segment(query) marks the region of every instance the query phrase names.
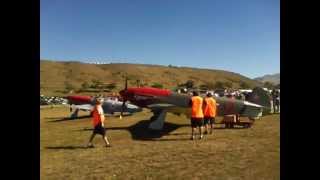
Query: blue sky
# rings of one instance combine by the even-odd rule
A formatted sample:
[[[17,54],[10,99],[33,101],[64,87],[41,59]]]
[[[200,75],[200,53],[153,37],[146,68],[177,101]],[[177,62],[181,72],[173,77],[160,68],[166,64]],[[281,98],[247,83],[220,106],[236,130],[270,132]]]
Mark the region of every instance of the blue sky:
[[[41,0],[40,19],[40,45],[41,59],[90,61],[120,62],[184,66],[225,70],[239,73],[251,78],[267,74],[280,73],[280,0],[165,0],[116,0],[112,1],[104,0],[79,0],[75,1],[67,0]]]

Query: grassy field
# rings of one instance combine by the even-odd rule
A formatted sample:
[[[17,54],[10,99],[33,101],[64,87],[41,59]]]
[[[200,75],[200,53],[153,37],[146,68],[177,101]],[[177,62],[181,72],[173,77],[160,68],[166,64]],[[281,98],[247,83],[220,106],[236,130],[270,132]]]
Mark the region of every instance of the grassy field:
[[[264,179],[269,180],[280,179],[280,122],[279,115],[270,115],[256,121],[252,128],[248,129],[237,128],[233,129],[224,129],[223,125],[217,125],[213,135],[205,136],[204,140],[189,141],[191,131],[188,120],[183,116],[168,115],[162,137],[157,134],[151,134],[147,129],[147,120],[152,115],[146,110],[134,115],[125,117],[121,120],[116,117],[107,117],[107,133],[113,147],[105,148],[101,137],[97,136],[94,140],[95,148],[89,149],[85,148],[92,129],[90,118],[86,117],[87,113],[79,113],[83,116],[76,120],[65,120],[64,118],[69,116],[69,110],[67,107],[53,108],[41,109],[40,128],[40,162],[41,166],[40,173],[41,179],[49,180],[64,179],[136,179],[216,179],[220,180],[239,179]]]

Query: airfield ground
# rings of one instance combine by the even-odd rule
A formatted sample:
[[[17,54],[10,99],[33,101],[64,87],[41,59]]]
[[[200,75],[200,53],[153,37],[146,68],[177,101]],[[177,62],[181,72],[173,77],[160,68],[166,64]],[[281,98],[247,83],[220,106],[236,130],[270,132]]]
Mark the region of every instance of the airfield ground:
[[[168,114],[163,137],[157,138],[159,134],[150,134],[146,128],[151,113],[146,110],[131,116],[126,116],[121,120],[117,117],[107,117],[106,127],[108,136],[113,147],[105,148],[101,137],[97,136],[94,141],[95,148],[89,149],[84,148],[91,133],[91,122],[89,117],[81,117],[76,120],[64,120],[70,113],[67,107],[41,109],[40,120],[40,178],[45,180],[68,179],[86,180],[93,179],[217,179],[222,180],[233,179],[264,179],[269,180],[280,179],[280,122],[279,115],[272,115],[266,116],[256,121],[252,128],[246,129],[239,128],[233,129],[224,129],[224,125],[217,125],[213,135],[208,135],[202,140],[189,141],[190,133],[189,120],[184,116],[179,116]],[[86,115],[89,113],[81,112],[80,115]]]

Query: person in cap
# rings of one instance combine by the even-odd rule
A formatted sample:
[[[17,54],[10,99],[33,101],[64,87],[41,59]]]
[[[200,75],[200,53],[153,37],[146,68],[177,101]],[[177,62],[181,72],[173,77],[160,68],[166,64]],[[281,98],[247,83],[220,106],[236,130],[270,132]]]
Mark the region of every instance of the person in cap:
[[[210,92],[208,92],[206,97],[204,98],[203,107],[204,118],[205,134],[208,134],[208,127],[210,122],[210,134],[212,134],[214,126],[214,124],[216,113],[216,106],[217,108],[216,100],[212,97],[212,93]]]
[[[102,106],[103,100],[103,98],[102,97],[98,97],[97,99],[96,97],[96,104],[92,112],[92,122],[94,127],[93,132],[89,140],[87,147],[91,147],[90,148],[94,147],[92,143],[92,141],[96,134],[98,134],[102,135],[102,137],[106,145],[106,147],[111,147],[111,146],[106,135],[106,132],[104,124],[105,120],[105,118]]]
[[[202,106],[203,105],[203,101],[202,97],[199,96],[198,92],[194,91],[193,90],[193,95],[190,100],[189,104],[191,107],[191,119],[192,135],[191,139],[194,140],[195,138],[195,131],[198,126],[199,130],[200,138],[201,140],[203,137],[202,131],[203,125],[203,116],[204,118]]]

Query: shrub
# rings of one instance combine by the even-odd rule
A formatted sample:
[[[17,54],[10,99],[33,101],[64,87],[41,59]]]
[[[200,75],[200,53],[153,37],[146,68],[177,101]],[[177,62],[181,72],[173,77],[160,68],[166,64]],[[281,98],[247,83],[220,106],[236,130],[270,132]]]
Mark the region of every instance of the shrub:
[[[245,89],[246,89],[250,88],[249,84],[245,82],[241,82],[240,84],[240,88]]]
[[[163,85],[159,83],[153,83],[151,87],[158,88],[163,88]]]

